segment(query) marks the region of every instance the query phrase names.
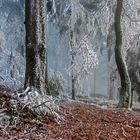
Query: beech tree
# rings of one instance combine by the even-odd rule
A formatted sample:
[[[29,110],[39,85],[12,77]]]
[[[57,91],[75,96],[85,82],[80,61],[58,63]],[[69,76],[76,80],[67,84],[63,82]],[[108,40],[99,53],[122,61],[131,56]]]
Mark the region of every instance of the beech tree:
[[[47,81],[47,64],[46,45],[46,36],[45,32],[46,28],[45,22],[46,12],[46,0],[26,0],[25,3],[25,18],[26,36],[26,64],[25,83],[25,88],[28,87],[34,88],[36,90],[42,94],[46,93]]]
[[[85,80],[92,72],[94,70],[98,63],[98,60],[96,52],[95,53],[93,49],[90,40],[90,35],[91,35],[93,31],[90,31],[88,34],[82,33],[83,28],[82,30],[80,26],[84,23],[85,18],[84,17],[80,17],[79,15],[83,15],[86,13],[82,11],[81,10],[80,3],[79,1],[71,0],[70,3],[71,12],[69,25],[70,43],[71,65],[68,69],[69,74],[70,73],[72,81],[71,82],[72,86],[71,84],[72,91],[71,89],[72,97],[72,99],[76,100],[75,99],[77,91],[79,92],[83,92],[82,91],[83,84]]]
[[[131,89],[131,84],[128,72],[125,61],[124,60],[122,53],[122,38],[121,21],[121,16],[123,8],[123,0],[117,0],[117,5],[115,15],[114,23],[116,39],[115,50],[115,58],[118,70],[120,75],[121,83],[120,95],[119,100],[119,105],[117,106],[121,107],[128,108],[130,107]]]

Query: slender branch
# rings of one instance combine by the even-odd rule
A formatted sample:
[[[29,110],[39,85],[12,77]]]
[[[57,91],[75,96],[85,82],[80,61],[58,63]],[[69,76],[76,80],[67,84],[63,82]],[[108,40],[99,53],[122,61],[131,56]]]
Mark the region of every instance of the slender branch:
[[[43,105],[48,102],[50,101],[46,101],[38,105],[31,107],[33,108],[37,108]]]

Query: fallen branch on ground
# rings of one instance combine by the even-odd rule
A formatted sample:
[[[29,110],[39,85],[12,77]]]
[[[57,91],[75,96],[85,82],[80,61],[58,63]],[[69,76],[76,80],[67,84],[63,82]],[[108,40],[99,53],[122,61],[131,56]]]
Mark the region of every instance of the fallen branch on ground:
[[[34,122],[43,126],[46,126],[44,118],[47,116],[56,122],[59,123],[62,119],[57,112],[60,112],[57,110],[59,110],[58,106],[55,104],[53,98],[49,96],[45,95],[41,95],[35,91],[30,89],[31,88],[27,88],[23,93],[16,93],[0,92],[0,97],[3,98],[4,102],[6,102],[8,105],[10,109],[8,109],[8,111],[4,109],[5,107],[5,105],[1,105],[0,108],[0,115],[1,117],[5,115],[5,113],[8,113],[9,117],[14,116],[13,118],[18,117],[17,121],[18,120],[20,120],[23,118],[20,116],[25,116],[27,112],[30,114],[31,118],[35,118],[37,121]],[[16,121],[14,122],[18,123]]]

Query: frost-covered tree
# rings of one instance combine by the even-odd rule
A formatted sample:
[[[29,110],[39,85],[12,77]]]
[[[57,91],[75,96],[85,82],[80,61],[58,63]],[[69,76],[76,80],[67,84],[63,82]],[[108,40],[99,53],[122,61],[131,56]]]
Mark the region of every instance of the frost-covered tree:
[[[94,51],[92,47],[92,45],[90,41],[90,35],[91,35],[93,31],[89,31],[88,33],[82,33],[81,31],[83,27],[82,27],[84,23],[83,19],[85,16],[86,11],[82,10],[82,5],[81,5],[79,0],[71,0],[70,3],[71,14],[70,17],[69,25],[70,39],[71,65],[69,69],[70,74],[72,78],[72,98],[75,99],[75,94],[77,89],[79,88],[79,91],[83,85],[85,79],[88,77],[89,73],[93,71],[95,67],[98,63],[97,55]]]
[[[25,87],[29,87],[33,88],[38,91],[42,94],[46,93],[47,79],[47,64],[46,45],[46,36],[45,32],[46,24],[45,26],[46,8],[46,0],[26,0],[25,3],[25,18],[26,36],[26,66],[25,83]]]
[[[139,89],[140,82],[139,78],[140,72],[140,67],[139,63],[140,57],[139,58],[140,38],[140,33],[139,35],[140,27],[140,7],[139,9],[140,5],[139,0],[132,1],[130,0],[124,0],[123,7],[122,25],[123,43],[123,47],[126,53],[124,54],[127,56],[126,59],[127,64],[130,77],[132,86],[131,87],[131,94],[136,93],[137,93],[139,97],[140,93],[139,95],[140,87]]]
[[[117,0],[117,6],[115,14],[114,24],[115,30],[116,39],[115,50],[115,58],[117,66],[120,76],[121,81],[121,85],[119,101],[119,107],[123,107],[127,108],[130,107],[130,103],[131,89],[131,84],[128,72],[125,61],[124,62],[124,58],[122,54],[122,35],[121,22],[121,18],[123,7],[123,0]]]

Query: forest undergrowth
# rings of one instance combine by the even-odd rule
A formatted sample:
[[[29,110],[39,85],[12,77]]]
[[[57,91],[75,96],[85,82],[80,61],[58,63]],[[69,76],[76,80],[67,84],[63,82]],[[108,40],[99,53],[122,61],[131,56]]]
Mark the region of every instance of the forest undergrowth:
[[[85,103],[77,101],[68,100],[62,101],[56,103],[59,109],[55,110],[57,114],[58,112],[59,120],[52,116],[47,114],[43,115],[36,114],[32,113],[32,111],[26,107],[24,107],[20,104],[18,104],[18,113],[15,111],[15,115],[11,106],[9,97],[3,97],[3,93],[6,94],[10,91],[4,89],[0,91],[0,118],[1,120],[3,115],[5,118],[5,125],[0,125],[0,140],[140,140],[140,112],[136,111],[120,109],[111,106],[106,108],[99,106]],[[6,116],[9,121],[6,121]],[[9,115],[11,118],[9,119]]]

